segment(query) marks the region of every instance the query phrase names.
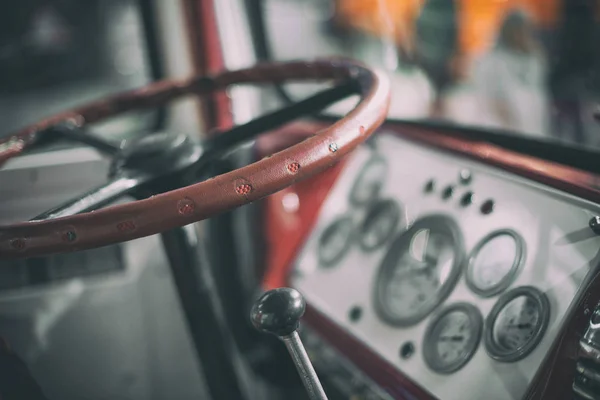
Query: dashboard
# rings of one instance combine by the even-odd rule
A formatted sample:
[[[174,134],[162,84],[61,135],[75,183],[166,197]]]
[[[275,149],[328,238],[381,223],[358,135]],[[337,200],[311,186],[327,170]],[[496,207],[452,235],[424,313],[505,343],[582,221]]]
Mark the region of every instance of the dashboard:
[[[600,239],[590,227],[590,220],[600,213],[600,206],[495,168],[406,140],[390,132],[383,132],[350,156],[338,178],[321,207],[315,224],[293,263],[288,283],[302,293],[311,307],[390,365],[399,373],[437,398],[450,400],[470,398],[518,399],[523,397],[543,362],[580,290],[596,269]],[[318,337],[319,325],[313,325],[310,330]]]

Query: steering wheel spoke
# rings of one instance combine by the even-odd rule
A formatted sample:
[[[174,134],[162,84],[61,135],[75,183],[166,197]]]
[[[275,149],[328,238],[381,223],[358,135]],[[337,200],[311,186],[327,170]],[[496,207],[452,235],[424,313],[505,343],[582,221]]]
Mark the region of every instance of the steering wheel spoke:
[[[140,175],[137,177],[117,177],[102,185],[93,189],[78,197],[66,202],[31,219],[30,222],[39,221],[71,216],[85,212],[95,211],[104,206],[127,195],[143,184],[149,181],[149,176]]]
[[[359,91],[356,81],[348,80],[338,85],[320,92],[303,100],[292,104],[282,109],[271,112],[243,124],[235,126],[229,130],[214,132],[211,137],[202,143],[203,155],[189,169],[197,177],[209,163],[216,158],[222,156],[225,152],[230,151],[264,133],[293,121],[303,116],[315,113]]]
[[[100,137],[91,133],[84,127],[78,125],[71,121],[67,121],[48,127],[45,132],[39,135],[40,139],[35,142],[37,146],[45,144],[51,141],[62,139],[72,142],[84,144],[89,146],[108,156],[115,156],[120,150],[120,144]]]
[[[346,81],[346,82],[320,92],[303,100],[292,104],[282,109],[266,114],[244,124],[236,126],[224,132],[217,133],[203,143],[206,154],[220,154],[223,150],[227,150],[250,140],[259,134],[276,128],[290,122],[303,116],[313,114],[332,104],[358,92],[357,82],[353,81]]]

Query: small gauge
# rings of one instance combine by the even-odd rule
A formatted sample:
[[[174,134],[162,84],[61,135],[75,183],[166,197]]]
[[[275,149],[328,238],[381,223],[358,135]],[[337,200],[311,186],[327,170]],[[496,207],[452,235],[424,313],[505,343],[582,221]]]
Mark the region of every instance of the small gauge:
[[[478,308],[468,303],[456,303],[442,310],[429,325],[426,331],[423,342],[423,353],[424,359],[429,368],[438,373],[449,374],[458,370],[468,363],[478,348],[483,328],[483,318]]]
[[[396,202],[390,199],[376,201],[370,206],[364,220],[360,226],[359,237],[359,243],[362,249],[367,252],[374,251],[387,241],[392,238],[400,219],[400,208]]]
[[[522,359],[532,352],[542,339],[548,325],[550,313],[550,304],[546,295],[534,287],[524,286],[512,290],[502,295],[492,309],[486,320],[486,326],[484,336],[486,349],[489,355],[497,361],[506,362],[514,362]]]
[[[394,326],[411,326],[422,320],[447,298],[452,291],[461,274],[464,257],[464,248],[462,235],[455,221],[447,216],[436,215],[425,217],[416,221],[409,229],[398,236],[390,246],[378,270],[373,294],[375,309],[380,318],[387,323]]]
[[[475,247],[470,255],[466,273],[466,283],[473,292],[483,297],[490,297],[500,293],[509,287],[515,280],[525,260],[525,242],[519,234],[512,230],[505,229],[492,232],[481,240]]]
[[[349,216],[345,216],[336,220],[327,227],[320,236],[318,246],[318,254],[320,264],[325,267],[331,267],[341,260],[347,252],[351,244],[354,233],[353,219]]]
[[[381,156],[374,156],[364,165],[353,185],[350,192],[350,203],[356,206],[362,206],[367,204],[379,196],[384,184],[388,169],[387,163]]]

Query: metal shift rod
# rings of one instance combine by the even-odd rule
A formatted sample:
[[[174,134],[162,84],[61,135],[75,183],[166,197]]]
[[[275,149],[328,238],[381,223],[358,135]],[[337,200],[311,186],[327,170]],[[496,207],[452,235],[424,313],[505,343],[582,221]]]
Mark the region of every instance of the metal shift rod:
[[[305,301],[299,292],[290,288],[278,288],[264,293],[255,303],[251,312],[251,319],[254,326],[259,330],[273,334],[281,338],[286,346],[293,360],[311,400],[328,400],[326,395],[298,334],[299,321],[305,311]]]

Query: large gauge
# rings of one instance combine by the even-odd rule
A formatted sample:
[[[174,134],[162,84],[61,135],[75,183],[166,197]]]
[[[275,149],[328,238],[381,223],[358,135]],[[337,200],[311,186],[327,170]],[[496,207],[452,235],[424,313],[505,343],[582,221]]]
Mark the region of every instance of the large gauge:
[[[398,236],[391,245],[380,266],[376,278],[374,294],[374,302],[377,313],[387,323],[396,326],[412,326],[423,319],[448,297],[460,276],[464,257],[464,248],[462,235],[455,221],[445,216],[429,216],[416,221],[408,230]]]
[[[501,296],[487,317],[484,336],[486,349],[489,355],[496,360],[504,362],[513,362],[522,359],[534,350],[541,340],[548,326],[550,311],[549,301],[545,294],[533,287],[525,286],[510,291]]]
[[[400,218],[400,208],[394,200],[388,199],[377,201],[371,204],[362,223],[361,222],[359,233],[359,242],[360,246],[364,251],[368,252],[376,250],[386,242],[391,239],[398,225]]]
[[[502,292],[514,281],[521,267],[525,260],[525,242],[519,234],[512,230],[501,230],[495,231],[483,238],[474,248],[469,259],[466,275],[466,283],[473,292],[483,297],[489,297]]]
[[[363,167],[353,185],[350,194],[350,203],[356,206],[362,206],[367,204],[379,196],[384,184],[388,169],[387,162],[380,156],[373,156]]]
[[[344,216],[337,219],[328,226],[325,229],[319,238],[318,249],[318,256],[321,267],[331,267],[341,260],[347,252],[352,242],[354,234],[354,226],[352,218],[349,216]]]
[[[480,341],[483,328],[483,318],[478,308],[468,303],[456,303],[442,310],[429,325],[426,331],[423,342],[423,354],[425,362],[433,371],[444,374],[452,373],[462,368],[470,360],[477,350]]]

